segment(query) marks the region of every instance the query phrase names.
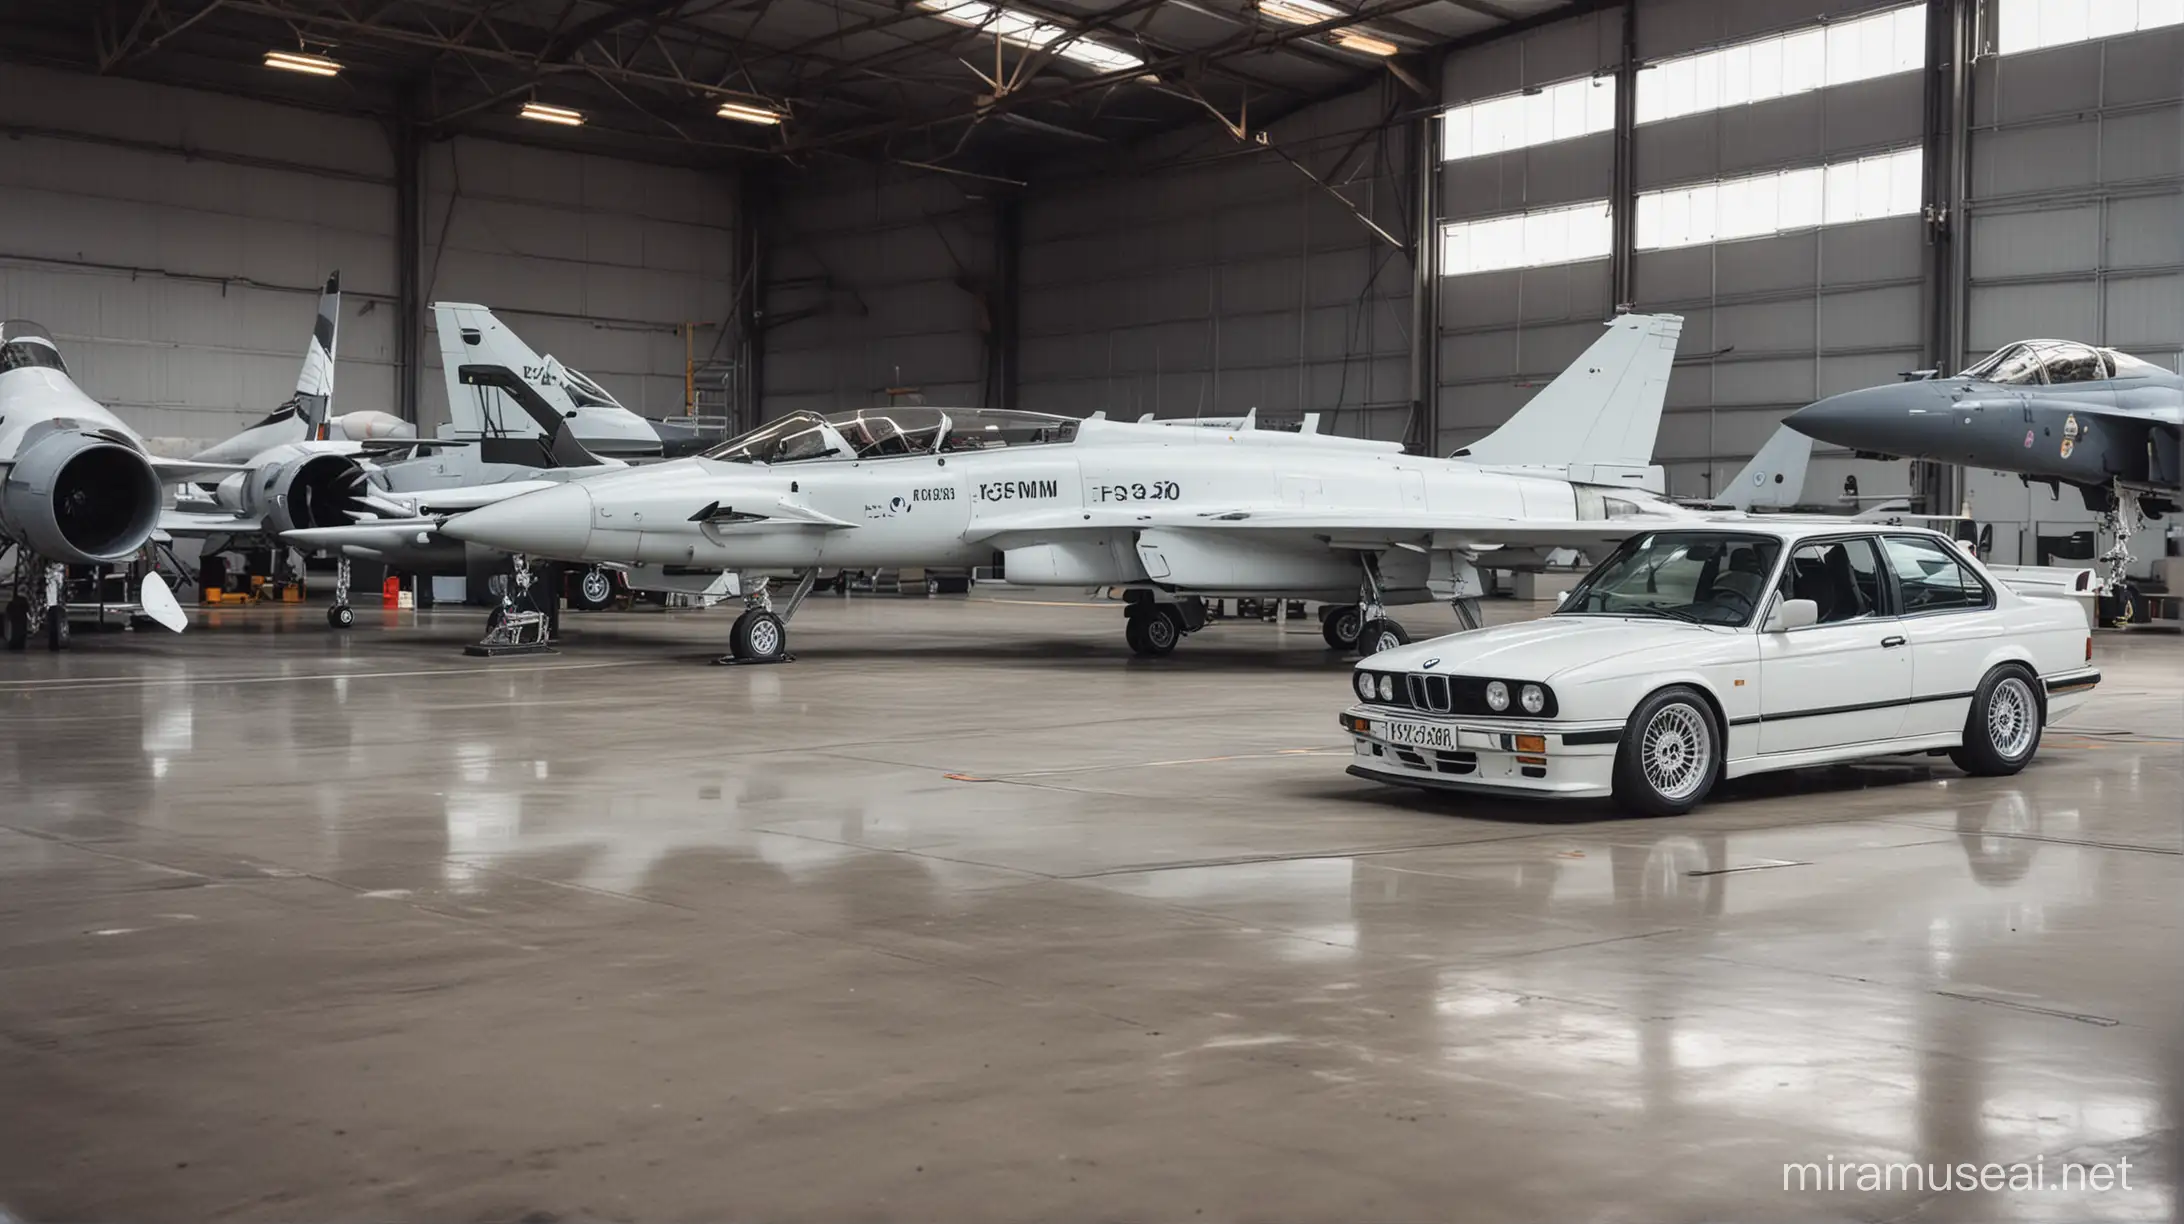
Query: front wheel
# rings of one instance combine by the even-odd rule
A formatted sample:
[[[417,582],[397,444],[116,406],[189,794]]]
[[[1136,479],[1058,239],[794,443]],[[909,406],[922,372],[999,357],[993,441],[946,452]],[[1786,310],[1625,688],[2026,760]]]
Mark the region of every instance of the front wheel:
[[[337,629],[347,629],[353,627],[356,617],[352,606],[344,604],[339,604],[328,607],[327,618],[330,627]]]
[[[616,593],[614,580],[611,572],[602,568],[595,567],[583,571],[571,588],[570,605],[577,610],[592,612],[604,610],[612,604]]]
[[[1374,655],[1408,644],[1411,640],[1410,636],[1400,624],[1392,619],[1377,619],[1365,623],[1359,631],[1354,644],[1357,653],[1362,657]]]
[[[1678,686],[1661,690],[1644,700],[1627,721],[1616,758],[1613,776],[1613,796],[1619,805],[1636,814],[1651,816],[1681,815],[1700,804],[1720,774],[1721,734],[1708,703],[1693,688]]]
[[[781,618],[773,613],[759,609],[750,609],[740,615],[731,630],[731,654],[738,659],[753,662],[777,662],[786,654],[786,627]]]
[[[1357,641],[1362,625],[1361,610],[1353,604],[1330,609],[1322,622],[1323,637],[1329,648],[1337,651],[1350,649]]]
[[[2043,712],[2035,687],[2037,680],[2021,666],[2005,665],[1989,673],[1974,696],[1965,726],[1963,744],[1949,752],[1952,760],[1966,772],[1976,776],[2010,776],[2022,770],[2036,752],[2042,735]]]
[[[1172,653],[1179,643],[1182,634],[1179,615],[1164,606],[1156,606],[1149,612],[1126,616],[1126,640],[1135,654],[1145,657],[1162,657]]]
[[[47,609],[46,622],[46,633],[49,650],[55,652],[66,651],[70,643],[70,626],[66,607],[62,605],[55,605]]]
[[[0,617],[4,622],[5,645],[8,650],[19,651],[26,649],[29,635],[27,602],[19,597],[9,602]]]

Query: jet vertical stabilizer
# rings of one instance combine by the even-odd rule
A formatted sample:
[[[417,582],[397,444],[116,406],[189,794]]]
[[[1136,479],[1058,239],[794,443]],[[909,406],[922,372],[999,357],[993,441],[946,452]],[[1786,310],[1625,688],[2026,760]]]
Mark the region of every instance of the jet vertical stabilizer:
[[[328,420],[334,390],[335,358],[340,303],[339,270],[329,275],[320,298],[312,333],[307,342],[294,396],[276,410],[247,429],[190,457],[195,463],[241,464],[275,447],[320,438]]]
[[[1573,479],[1587,479],[1582,469],[1646,469],[1651,463],[1682,322],[1681,316],[1624,314],[1609,324],[1606,333],[1500,428],[1454,455],[1487,466],[1570,469]]]
[[[435,302],[434,307],[453,435],[459,438],[550,438],[558,431],[502,383],[518,382],[530,391],[530,397],[550,410],[553,421],[567,421],[567,432],[594,454],[612,457],[648,457],[662,454],[663,442],[655,425],[624,407],[595,382],[549,355],[540,355],[482,305]],[[504,372],[487,378],[465,378],[464,371],[479,373],[490,369]]]
[[[1796,505],[1800,499],[1812,450],[1812,439],[1784,426],[1778,428],[1754,457],[1721,492],[1718,501],[1735,509],[1750,510],[1755,508],[1782,509]]]

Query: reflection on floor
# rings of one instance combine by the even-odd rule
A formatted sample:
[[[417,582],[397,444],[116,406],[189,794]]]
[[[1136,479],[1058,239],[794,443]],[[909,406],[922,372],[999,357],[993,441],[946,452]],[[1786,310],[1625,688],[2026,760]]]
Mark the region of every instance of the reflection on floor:
[[[1284,1219],[2164,1219],[2172,1208],[2184,830],[2184,642],[2103,635],[2101,694],[2019,779],[1975,781],[1927,760],[1736,782],[1690,818],[1627,821],[1606,810],[1414,796],[1352,781],[1332,722],[1346,683],[1310,625],[1219,624],[1158,663],[1130,658],[1113,608],[981,600],[819,600],[798,620],[794,666],[716,669],[725,615],[576,617],[562,654],[483,665],[458,655],[474,613],[394,614],[337,638],[313,610],[225,613],[187,635],[86,637],[72,655],[0,658],[0,1210],[32,1219],[1280,1218]],[[2128,1190],[2031,1192],[1784,1191],[1785,1164],[1828,1161],[2130,1163]]]

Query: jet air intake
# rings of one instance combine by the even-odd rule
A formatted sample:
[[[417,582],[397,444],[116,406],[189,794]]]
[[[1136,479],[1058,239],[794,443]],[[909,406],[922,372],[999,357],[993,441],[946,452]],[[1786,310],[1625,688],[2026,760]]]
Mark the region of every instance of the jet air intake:
[[[62,429],[46,433],[20,450],[0,489],[0,524],[46,560],[78,564],[116,562],[130,557],[150,539],[163,503],[162,483],[147,458],[129,443],[100,432]]]

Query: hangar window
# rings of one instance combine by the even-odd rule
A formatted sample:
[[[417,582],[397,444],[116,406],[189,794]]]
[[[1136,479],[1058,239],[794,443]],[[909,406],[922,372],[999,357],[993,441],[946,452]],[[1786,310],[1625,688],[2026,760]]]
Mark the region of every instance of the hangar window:
[[[1608,257],[1612,244],[1612,228],[1606,201],[1453,223],[1443,227],[1442,273],[1453,276],[1500,270],[1556,265]]]
[[[1642,124],[1722,109],[1920,69],[1925,57],[1926,5],[1913,4],[1843,21],[1839,21],[1656,62],[1639,74],[1635,120]]]
[[[1916,213],[1920,208],[1923,170],[1922,150],[1911,148],[1854,160],[1644,193],[1638,199],[1635,241],[1639,251],[1683,247]]]
[[[1615,91],[1612,77],[1582,77],[1519,93],[1513,93],[1453,107],[1443,113],[1443,160],[1460,160],[1555,142],[1610,130],[1614,125]]]
[[[2184,0],[2000,0],[1995,37],[1997,52],[2004,55],[2065,44],[2124,35],[2184,23]]]

